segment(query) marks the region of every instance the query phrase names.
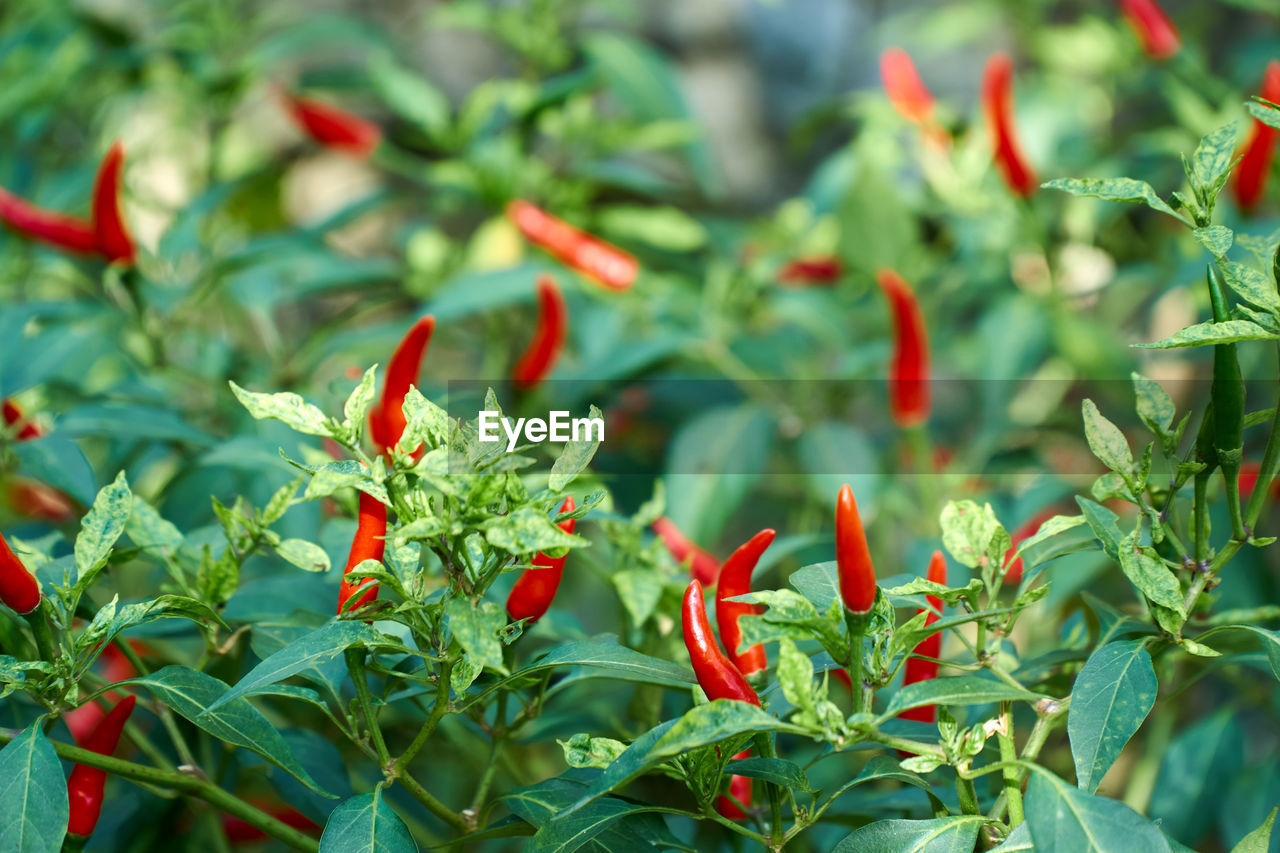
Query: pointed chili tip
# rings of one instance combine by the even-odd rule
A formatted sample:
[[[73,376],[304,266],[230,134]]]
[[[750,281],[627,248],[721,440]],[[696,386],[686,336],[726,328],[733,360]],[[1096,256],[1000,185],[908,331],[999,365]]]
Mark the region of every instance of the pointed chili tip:
[[[946,585],[947,581],[947,565],[945,557],[941,550],[934,550],[932,553],[927,573],[927,579],[935,583]]]
[[[377,403],[371,409],[369,417],[369,434],[374,443],[383,454],[388,454],[397,444],[407,424],[403,411],[403,402],[411,386],[415,386],[421,369],[422,360],[432,337],[436,322],[434,316],[429,314],[422,317],[408,330],[396,347],[388,363],[382,394]]]
[[[92,202],[92,221],[98,251],[111,263],[133,264],[136,259],[136,246],[122,214],[120,202],[124,156],[124,148],[121,142],[115,141],[102,160],[94,183]]]
[[[1003,52],[997,52],[989,58],[984,71],[982,85],[982,100],[992,141],[993,156],[996,166],[1009,189],[1021,198],[1029,198],[1038,189],[1038,178],[1022,152],[1014,124],[1012,83],[1013,79],[1013,64],[1011,58]]]
[[[874,570],[853,491],[850,485],[844,484],[839,492],[836,511],[836,558],[841,597],[846,608],[852,612],[861,614],[869,612],[875,604],[877,585]]]
[[[512,372],[513,383],[521,390],[529,390],[543,381],[553,370],[563,350],[567,334],[568,316],[565,298],[555,279],[547,273],[539,277],[537,284],[539,307],[537,327],[528,347],[514,366]]]
[[[1122,10],[1141,43],[1144,51],[1150,58],[1158,60],[1168,59],[1180,50],[1180,39],[1177,29],[1157,0],[1119,0]]]
[[[923,82],[909,54],[901,48],[891,47],[882,52],[880,59],[880,70],[883,85],[891,105],[907,120],[920,124],[932,122],[935,102],[933,96]]]
[[[1243,212],[1251,212],[1262,200],[1271,168],[1280,131],[1254,118],[1252,123],[1250,136],[1242,151],[1240,160],[1233,174],[1233,189],[1237,204]],[[1271,60],[1266,70],[1261,93],[1263,98],[1273,103],[1280,102],[1280,61]]]
[[[362,158],[370,155],[381,143],[382,133],[378,125],[353,113],[321,101],[297,95],[280,86],[275,86],[275,92],[284,102],[294,123],[315,142],[325,147]]]

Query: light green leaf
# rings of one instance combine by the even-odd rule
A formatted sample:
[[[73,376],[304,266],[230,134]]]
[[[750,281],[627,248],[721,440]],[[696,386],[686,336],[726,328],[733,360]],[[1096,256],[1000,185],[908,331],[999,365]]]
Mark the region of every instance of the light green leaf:
[[[1111,642],[1094,651],[1076,678],[1069,710],[1067,728],[1076,770],[1078,786],[1083,790],[1093,792],[1127,743],[1137,731],[1154,705],[1158,684],[1151,660],[1142,640]]]
[[[327,418],[319,408],[304,401],[302,397],[292,392],[281,392],[272,394],[247,391],[231,380],[230,385],[235,396],[255,419],[273,419],[282,421],[296,431],[305,434],[332,437],[332,430]]]
[[[106,562],[115,543],[124,530],[131,512],[133,497],[122,470],[113,482],[100,490],[89,513],[85,516],[74,546],[77,583],[87,583]]]
[[[62,849],[69,817],[69,798],[61,762],[51,744],[40,729],[40,720],[33,723],[0,751],[0,849],[14,853],[56,853]]]
[[[1078,179],[1059,178],[1042,184],[1044,188],[1061,190],[1077,196],[1093,197],[1113,201],[1144,203],[1151,208],[1169,215],[1181,221],[1186,222],[1178,213],[1159,197],[1151,186],[1146,182],[1130,178]]]
[[[548,488],[554,492],[562,492],[572,480],[587,467],[597,450],[603,435],[603,426],[595,430],[589,423],[583,431],[583,438],[579,440],[572,440],[566,443],[561,453],[554,462],[548,481]],[[588,420],[603,423],[603,413],[592,404],[589,409]]]
[[[1025,814],[1034,848],[1039,853],[1170,853],[1169,845],[1158,829],[1123,803],[1081,791],[1036,765],[1033,769],[1025,801]]]
[[[492,669],[503,674],[507,673],[503,658],[499,633],[507,624],[505,613],[494,602],[482,602],[477,606],[468,598],[453,598],[446,603],[445,610],[451,630],[473,662],[483,667]]]
[[[1229,320],[1221,323],[1211,322],[1200,323],[1185,328],[1168,337],[1153,343],[1132,345],[1137,348],[1156,349],[1166,349],[1203,346],[1238,342],[1280,339],[1280,334],[1274,333],[1250,321],[1244,320]]]

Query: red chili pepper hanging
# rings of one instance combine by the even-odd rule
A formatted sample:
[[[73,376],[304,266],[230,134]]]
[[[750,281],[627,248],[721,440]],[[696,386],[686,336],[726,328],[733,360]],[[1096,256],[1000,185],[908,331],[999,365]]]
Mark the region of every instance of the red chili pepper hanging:
[[[775,538],[774,529],[763,529],[731,554],[720,569],[716,586],[716,619],[721,639],[724,643],[729,658],[744,676],[766,668],[767,658],[764,646],[760,644],[754,645],[739,654],[742,637],[739,621],[742,616],[763,613],[764,606],[727,601],[726,599],[750,593],[752,574],[759,559]]]
[[[42,482],[24,477],[11,477],[4,485],[5,502],[16,514],[29,518],[58,523],[67,522],[75,516],[75,507],[64,494]]]
[[[830,285],[838,281],[843,272],[843,265],[840,259],[834,256],[815,256],[807,258],[796,259],[787,263],[778,271],[778,282],[785,285]]]
[[[108,714],[99,701],[120,702],[120,694],[114,691],[110,691],[92,701],[88,701],[63,715],[62,719],[70,731],[76,743],[82,743]],[[138,674],[129,660],[116,645],[110,644],[104,648],[98,662],[99,673],[106,683],[114,684],[134,677]],[[130,646],[139,651],[145,651],[145,647],[136,641],[130,640]]]
[[[1013,68],[1011,59],[1005,53],[998,53],[991,56],[985,68],[982,87],[982,99],[993,143],[995,163],[1008,187],[1017,195],[1024,198],[1030,197],[1037,189],[1037,177],[1022,153],[1017,137],[1013,117],[1013,103],[1012,82]]]
[[[435,326],[435,319],[431,314],[418,320],[399,343],[389,362],[383,392],[370,414],[370,436],[382,453],[388,453],[398,442],[407,423],[403,413],[403,403],[410,387],[416,385],[423,357]]]
[[[1144,52],[1153,59],[1160,60],[1166,59],[1177,53],[1180,47],[1179,35],[1174,25],[1156,0],[1119,0],[1122,10],[1141,42]]]
[[[2,536],[0,536],[0,601],[19,614],[26,614],[32,612],[39,606],[42,596],[39,583],[12,551]]]
[[[713,586],[716,582],[720,566],[716,558],[690,541],[671,520],[665,517],[661,517],[651,524],[654,530],[663,541],[666,547],[678,564],[688,566],[692,576],[703,586]]]
[[[544,249],[564,265],[582,274],[590,280],[611,290],[625,291],[633,286],[639,267],[635,257],[619,248],[573,226],[526,201],[517,199],[510,202],[506,209],[507,216],[530,242]]]
[[[101,814],[107,771],[77,763],[70,774],[67,784],[70,807],[68,834],[75,836],[91,836]],[[79,744],[83,748],[102,755],[110,756],[115,752],[123,729],[136,704],[136,696],[129,695],[112,709],[94,729],[87,739]]]
[[[363,492],[359,492],[359,514],[357,530],[350,551],[339,593],[337,612],[341,614],[346,611],[353,610],[377,599],[379,586],[372,579],[364,578],[348,581],[345,575],[365,560],[382,560],[385,549],[385,539],[387,528],[387,507],[378,500]],[[359,596],[355,603],[348,606],[348,601],[354,594]]]
[[[877,588],[875,573],[856,502],[851,487],[846,483],[839,492],[836,510],[836,558],[841,597],[846,608],[855,613],[868,613],[875,603]]]
[[[748,702],[757,706],[761,705],[759,698],[751,686],[720,649],[706,614],[701,585],[696,581],[691,581],[685,593],[683,601],[683,631],[685,643],[699,684],[710,700],[729,699]]]
[[[735,774],[730,777],[729,796],[721,796],[716,799],[714,807],[721,816],[731,820],[739,820],[744,819],[748,816],[730,797],[736,798],[737,801],[748,807],[752,805],[752,782],[750,777]],[[734,759],[745,759],[750,757],[750,750],[744,750],[734,756]]]
[[[312,835],[322,828],[316,823],[293,807],[256,801],[253,805],[288,826]],[[258,827],[234,816],[223,814],[221,818],[223,831],[228,842],[236,845],[269,840],[270,836]]]
[[[1255,119],[1250,137],[1244,148],[1242,157],[1236,168],[1234,186],[1238,206],[1246,212],[1251,211],[1262,199],[1277,143],[1280,138],[1280,131]],[[1273,60],[1268,64],[1261,92],[1262,97],[1273,103],[1280,103],[1280,61]]]
[[[568,314],[564,296],[554,279],[548,275],[542,275],[538,281],[539,315],[537,328],[529,346],[513,368],[512,379],[517,387],[526,390],[538,385],[553,369],[563,349],[567,332]]]
[[[1014,531],[1011,537],[1011,545],[1005,556],[1005,570],[1002,583],[1009,586],[1015,586],[1021,583],[1024,569],[1022,557],[1014,557],[1020,544],[1038,531],[1041,525],[1056,514],[1051,510],[1044,510],[1035,515]]]
[[[524,571],[514,585],[508,597],[506,607],[511,620],[528,619],[531,623],[541,618],[549,608],[561,582],[566,556],[551,558],[540,552],[535,557],[530,568]],[[567,497],[561,505],[558,512],[562,514],[574,511],[576,505],[572,497]],[[559,524],[560,529],[569,534],[574,532],[577,519],[569,518]]]
[[[905,663],[903,684],[906,685],[937,678],[939,665],[935,660],[925,660],[918,656],[937,659],[941,653],[942,634],[938,632],[930,635],[917,644],[912,654]],[[941,551],[933,551],[926,579],[945,586],[947,580],[947,564]],[[899,714],[899,718],[924,722],[936,722],[936,706],[931,705],[911,708]],[[943,602],[938,596],[927,595],[929,608],[925,623],[926,627],[938,621]]]
[[[342,109],[313,99],[295,96],[282,90],[281,95],[293,120],[313,141],[321,145],[359,157],[367,157],[376,149],[381,140],[381,130],[376,124]]]
[[[877,274],[877,279],[890,305],[895,329],[895,346],[890,368],[889,384],[890,406],[895,422],[902,428],[917,426],[927,419],[930,408],[929,381],[929,352],[927,330],[916,296],[906,281],[894,271],[882,268]]]
[[[71,252],[82,254],[91,254],[97,251],[98,245],[93,225],[83,219],[58,213],[40,208],[4,189],[0,189],[0,220],[13,230],[31,239],[46,243]]]
[[[21,408],[15,401],[6,398],[0,404],[0,408],[5,425],[9,427],[19,426],[16,436],[17,440],[23,441],[41,437],[45,433],[38,423],[33,420],[26,419]]]
[[[94,183],[92,201],[93,228],[95,233],[98,251],[111,263],[134,264],[136,257],[136,247],[121,212],[120,203],[124,150],[121,142],[115,142],[101,161]]]
[[[881,53],[880,66],[882,82],[891,105],[906,119],[917,124],[927,124],[933,121],[935,103],[934,98],[923,82],[909,54],[901,48],[890,48]]]

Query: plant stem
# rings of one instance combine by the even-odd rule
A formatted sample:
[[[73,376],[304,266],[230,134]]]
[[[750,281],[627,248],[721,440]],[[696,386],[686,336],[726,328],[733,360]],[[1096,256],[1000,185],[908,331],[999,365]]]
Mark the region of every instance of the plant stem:
[[[356,689],[357,699],[379,761],[385,770],[391,763],[391,757],[374,713],[371,693],[368,686],[364,660],[366,652],[364,648],[353,647],[346,650],[345,655],[349,671]]]
[[[956,787],[962,813],[972,815],[980,814],[976,791],[972,779],[966,779],[957,772],[956,779]]]
[[[1008,763],[1003,772],[1004,784],[1004,791],[1008,806],[1010,828],[1017,827],[1024,819],[1021,785],[1017,768],[1012,763],[1018,759],[1013,734],[1011,703],[1006,701],[1001,703],[1002,726],[998,734],[1001,761]]]

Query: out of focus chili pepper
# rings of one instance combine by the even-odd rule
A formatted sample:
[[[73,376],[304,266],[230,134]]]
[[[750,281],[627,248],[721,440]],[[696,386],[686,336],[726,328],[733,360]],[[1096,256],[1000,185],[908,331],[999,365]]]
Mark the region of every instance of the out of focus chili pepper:
[[[877,588],[875,573],[856,502],[851,487],[846,483],[841,489],[838,496],[835,519],[836,531],[836,560],[841,597],[846,608],[853,613],[862,614],[868,613],[875,603]]]
[[[992,141],[995,163],[1007,186],[1017,195],[1024,198],[1030,197],[1037,189],[1037,180],[1035,172],[1027,162],[1018,141],[1013,115],[1013,93],[1012,89],[1013,67],[1010,57],[1003,53],[995,53],[987,62],[983,77],[982,90],[982,100]]]
[[[377,499],[363,492],[359,492],[359,513],[357,529],[349,555],[340,589],[337,608],[339,614],[358,608],[378,598],[378,584],[370,578],[361,578],[349,581],[345,575],[365,560],[382,560],[384,554],[387,525],[387,507]],[[348,600],[355,595],[359,596],[355,602],[348,607]]]
[[[1177,53],[1180,47],[1180,40],[1177,30],[1165,12],[1156,0],[1119,0],[1122,10],[1141,43],[1144,51],[1149,57],[1159,60],[1167,59]]]
[[[111,263],[133,264],[136,259],[136,246],[122,215],[120,204],[124,151],[121,142],[115,142],[101,161],[94,183],[92,199],[92,216],[98,251]]]
[[[16,439],[21,441],[34,439],[42,436],[45,432],[36,421],[26,418],[22,409],[17,402],[6,398],[0,404],[4,424],[8,427],[18,426]]]
[[[1041,525],[1047,521],[1055,515],[1054,510],[1043,510],[1035,515],[1015,530],[1011,536],[1011,544],[1005,556],[1003,584],[1009,586],[1016,586],[1021,583],[1024,569],[1023,559],[1019,556],[1015,557],[1017,550],[1021,543],[1037,533]]]
[[[5,503],[15,514],[29,518],[56,523],[63,523],[75,517],[75,506],[68,497],[56,489],[40,481],[24,477],[15,476],[6,479],[4,483]]]
[[[119,702],[122,697],[116,691],[109,691],[96,699],[84,703],[63,715],[62,719],[70,731],[75,742],[80,743],[86,739],[107,714],[101,702],[112,703]],[[114,684],[139,675],[126,655],[115,644],[109,644],[103,650],[98,660],[98,670],[103,680],[109,684]],[[130,646],[136,650],[145,649],[139,642],[130,640]]]
[[[86,837],[91,836],[101,814],[107,771],[78,763],[72,770],[67,783],[70,811],[68,835]],[[123,729],[136,704],[136,696],[129,695],[112,709],[91,732],[88,738],[79,744],[82,748],[108,757],[115,752]]]
[[[537,282],[539,309],[538,323],[533,338],[528,347],[513,368],[512,377],[514,384],[519,388],[527,390],[539,384],[553,369],[563,349],[566,337],[568,320],[567,307],[563,294],[553,278],[548,275],[542,275]]]
[[[632,288],[640,266],[635,257],[619,248],[575,227],[529,202],[517,199],[510,202],[506,209],[507,216],[530,242],[545,250],[561,263],[585,276],[590,280],[611,290],[624,291]]]
[[[4,189],[0,189],[0,221],[14,231],[31,239],[79,254],[91,254],[97,252],[98,244],[92,223],[77,217],[61,214],[38,207]]]
[[[223,814],[221,819],[223,831],[227,840],[233,844],[242,844],[267,840],[271,837],[258,827],[234,816]],[[296,809],[289,806],[252,803],[258,808],[288,826],[306,833],[313,834],[320,831],[321,827]]]
[[[0,538],[0,601],[19,614],[31,613],[39,606],[42,596],[39,583],[12,551],[2,535]]]
[[[541,618],[549,608],[560,584],[567,555],[554,558],[538,552],[533,560],[530,568],[524,571],[514,585],[507,599],[507,612],[513,621],[524,619],[534,622]],[[566,497],[558,510],[559,514],[573,512],[576,507],[573,497]],[[576,519],[569,518],[559,524],[560,529],[569,534],[574,532]]]
[[[905,50],[894,47],[881,52],[880,69],[883,86],[890,103],[905,119],[923,125],[932,121],[935,107],[934,98],[923,82],[910,56]]]
[[[938,632],[928,636],[917,644],[904,666],[903,686],[937,678],[939,666],[936,660],[927,660],[923,658],[938,658],[941,653],[942,634]],[[940,551],[933,551],[926,578],[935,583],[947,585],[947,568],[945,558]],[[936,722],[936,706],[928,705],[908,709],[899,714],[899,718],[924,722]],[[925,627],[937,623],[943,602],[938,596],[926,595],[929,606],[926,617]]]
[[[767,659],[764,644],[756,644],[739,653],[743,634],[739,622],[742,616],[763,613],[763,606],[725,600],[750,593],[752,574],[761,556],[776,536],[774,529],[763,529],[734,551],[725,561],[719,573],[716,585],[716,618],[720,636],[724,644],[729,658],[744,676],[767,668]]]
[[[690,583],[686,590],[683,601],[683,631],[685,643],[699,684],[710,700],[727,699],[743,701],[760,707],[760,699],[744,677],[720,649],[706,614],[701,585],[695,580]]]
[[[370,413],[370,434],[373,441],[384,454],[388,454],[397,444],[407,424],[403,411],[404,400],[411,386],[416,384],[421,367],[421,362],[432,335],[435,324],[434,316],[428,315],[418,320],[400,341],[389,362],[382,394]]]
[[[731,820],[742,820],[748,816],[736,803],[740,803],[749,808],[752,803],[752,781],[750,777],[735,774],[730,777],[729,796],[719,796],[715,803],[715,809],[722,816]],[[734,756],[734,759],[745,759],[750,757],[750,750],[744,750]]]
[[[1280,130],[1254,119],[1250,137],[1243,150],[1242,158],[1236,167],[1234,177],[1234,189],[1238,206],[1245,211],[1251,211],[1261,201],[1272,166],[1277,141],[1280,137]],[[1280,103],[1280,61],[1273,60],[1268,64],[1262,87],[1262,97],[1273,103]]]
[[[830,285],[838,281],[843,273],[843,262],[836,256],[814,256],[806,258],[795,259],[786,263],[779,271],[778,280],[780,284],[797,286],[804,285]]]
[[[314,99],[297,96],[281,89],[280,94],[292,119],[313,141],[323,146],[359,157],[367,157],[378,147],[382,136],[380,128],[374,123],[347,111]]]
[[[928,419],[930,407],[929,382],[929,353],[928,338],[923,316],[914,293],[906,281],[893,270],[883,269],[877,273],[877,280],[889,303],[893,318],[895,332],[893,356],[890,364],[889,381],[890,407],[895,423],[904,428],[916,426]]]
[[[667,549],[678,564],[689,568],[692,577],[705,587],[715,585],[721,564],[715,557],[689,540],[669,518],[661,517],[653,522],[652,527],[662,540]]]

